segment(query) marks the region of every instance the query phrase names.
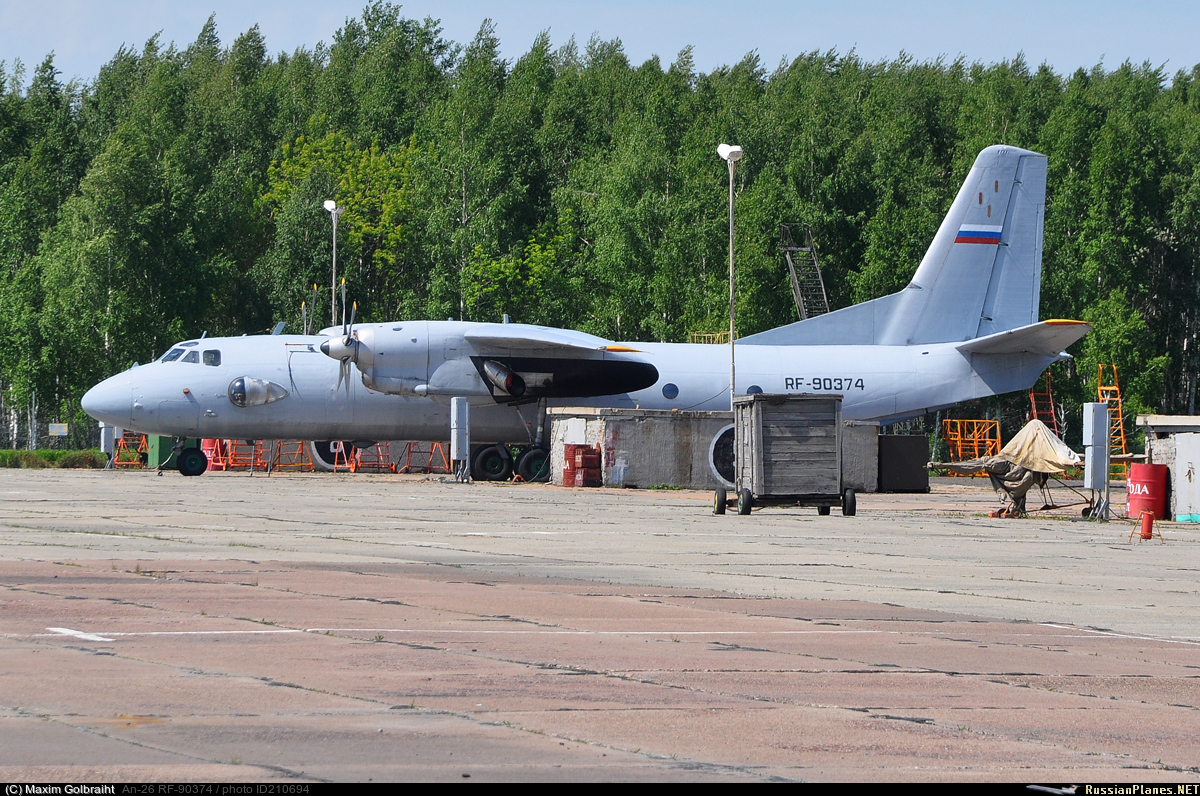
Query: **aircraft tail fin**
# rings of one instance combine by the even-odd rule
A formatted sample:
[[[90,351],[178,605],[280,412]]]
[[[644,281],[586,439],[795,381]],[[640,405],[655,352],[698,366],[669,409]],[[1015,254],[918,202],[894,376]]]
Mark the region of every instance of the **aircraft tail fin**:
[[[1047,157],[1011,146],[993,146],[981,151],[908,286],[898,293],[741,339],[740,344],[785,345],[846,344],[902,345],[967,341],[1038,322]]]

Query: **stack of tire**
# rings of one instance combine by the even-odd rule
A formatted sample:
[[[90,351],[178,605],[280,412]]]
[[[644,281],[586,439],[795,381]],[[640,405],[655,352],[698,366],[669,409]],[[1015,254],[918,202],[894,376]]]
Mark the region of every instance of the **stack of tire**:
[[[567,486],[592,487],[599,487],[603,485],[601,451],[598,445],[594,447],[583,445],[568,444],[564,446],[565,461],[566,465],[563,471],[563,484]]]

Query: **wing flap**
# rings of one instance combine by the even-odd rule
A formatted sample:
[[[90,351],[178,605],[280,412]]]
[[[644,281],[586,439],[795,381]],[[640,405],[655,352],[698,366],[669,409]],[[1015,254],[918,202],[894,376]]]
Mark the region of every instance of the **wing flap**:
[[[1054,319],[974,339],[955,346],[960,352],[975,354],[1009,354],[1030,353],[1045,356],[1056,356],[1089,332],[1092,327],[1085,321]]]

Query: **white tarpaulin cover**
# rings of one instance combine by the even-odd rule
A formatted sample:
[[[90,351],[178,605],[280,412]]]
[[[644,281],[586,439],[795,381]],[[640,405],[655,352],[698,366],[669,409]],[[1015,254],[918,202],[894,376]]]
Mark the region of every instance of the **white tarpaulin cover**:
[[[1028,422],[1001,450],[999,456],[1014,464],[1038,473],[1061,473],[1067,468],[1081,465],[1083,461],[1082,457],[1073,451],[1043,423],[1035,419]]]

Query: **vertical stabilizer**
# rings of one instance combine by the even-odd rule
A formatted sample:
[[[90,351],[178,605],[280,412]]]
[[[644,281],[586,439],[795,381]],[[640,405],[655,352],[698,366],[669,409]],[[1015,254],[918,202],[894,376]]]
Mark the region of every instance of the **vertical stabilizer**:
[[[1043,220],[1046,184],[1046,157],[1010,146],[992,146],[979,154],[909,285],[899,293],[742,339],[741,344],[862,344],[901,345],[964,341],[1038,322]]]

